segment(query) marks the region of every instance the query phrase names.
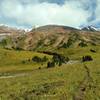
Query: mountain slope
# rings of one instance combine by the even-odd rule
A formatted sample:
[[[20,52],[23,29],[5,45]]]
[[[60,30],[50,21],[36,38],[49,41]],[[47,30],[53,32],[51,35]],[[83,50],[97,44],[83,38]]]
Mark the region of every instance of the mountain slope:
[[[33,29],[29,32],[28,32],[25,34],[21,36],[19,36],[12,38],[13,42],[13,43],[12,47],[15,48],[23,49],[28,50],[35,50],[46,49],[63,48],[76,47],[80,46],[82,47],[90,45],[99,45],[100,43],[100,32],[96,31],[87,31],[76,29],[71,27],[55,25],[45,25],[47,26],[43,26],[38,28]]]
[[[65,47],[63,48],[74,47],[81,46],[81,45],[83,46],[93,44],[95,45],[98,44],[96,45],[100,44],[100,33],[98,32],[93,32],[80,30],[73,28],[65,26],[49,25],[45,26],[44,26],[31,30],[26,36],[25,42],[26,46],[25,49],[29,49],[30,50],[40,48],[40,49],[44,47],[45,49],[45,47],[50,48],[48,47],[53,48],[58,48]]]
[[[25,33],[25,31],[21,29],[13,28],[8,26],[2,25],[0,27],[0,34],[2,34],[9,35],[7,34],[11,35],[14,34],[12,35],[16,34],[20,34]]]
[[[86,26],[88,27],[83,27],[82,30],[87,31],[91,31],[95,32],[96,31],[100,31],[98,29],[92,26]]]
[[[25,31],[25,30],[14,28],[4,25],[1,25],[0,28],[0,40],[1,44],[0,42],[1,45],[5,45],[7,47],[11,48],[13,46],[13,42],[16,41],[16,38],[19,37],[23,36],[26,32]]]

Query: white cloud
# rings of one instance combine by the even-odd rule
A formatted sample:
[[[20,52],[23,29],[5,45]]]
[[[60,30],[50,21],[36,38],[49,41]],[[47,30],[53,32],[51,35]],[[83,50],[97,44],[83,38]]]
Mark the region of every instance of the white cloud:
[[[23,26],[27,24],[31,26],[37,25],[39,26],[49,24],[59,24],[66,25],[70,26],[77,27],[83,24],[86,24],[87,22],[88,17],[90,16],[89,12],[85,10],[82,2],[83,1],[79,2],[79,0],[76,1],[78,2],[75,2],[75,0],[70,1],[66,1],[66,3],[65,4],[61,6],[56,4],[57,3],[49,3],[45,2],[43,3],[39,3],[38,0],[33,0],[36,2],[32,3],[32,0],[27,0],[23,3],[26,3],[26,5],[24,5],[20,2],[24,0],[4,0],[1,4],[1,6],[0,7],[3,14],[5,16],[11,19],[14,19],[18,25],[23,25]]]
[[[99,14],[100,10],[100,0],[96,0],[95,3],[96,1],[96,7],[94,11],[94,15],[95,19],[90,22],[91,25],[98,25],[99,22],[100,24],[100,12]]]
[[[96,20],[94,21],[99,21],[100,23],[100,12],[99,14],[100,10],[100,0],[97,0],[97,6],[95,11],[96,15]]]

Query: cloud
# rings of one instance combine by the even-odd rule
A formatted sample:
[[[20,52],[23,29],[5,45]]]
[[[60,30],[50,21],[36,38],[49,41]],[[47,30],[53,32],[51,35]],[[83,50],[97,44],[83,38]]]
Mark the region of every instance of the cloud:
[[[91,7],[94,9],[92,10],[93,14],[92,18],[93,17],[94,17],[92,21],[91,19],[91,22],[88,24],[94,25],[95,25],[95,26],[100,28],[100,12],[99,14],[100,10],[100,0],[92,0],[95,1],[95,5]]]
[[[94,22],[100,22],[100,12],[99,14],[100,10],[100,0],[97,0],[97,6],[95,10],[96,20],[95,18]]]
[[[24,26],[22,27],[29,26],[40,26],[48,24],[58,24],[70,26],[77,27],[88,24],[88,20],[91,16],[93,13],[92,8],[94,3],[89,0],[34,0],[3,0],[0,5],[0,9],[1,15],[7,21],[9,25],[12,20],[16,25],[17,26]],[[99,6],[96,10],[96,16],[98,16],[97,21],[100,17],[97,11],[100,11],[100,7]],[[98,6],[100,4],[99,2]],[[9,19],[10,21],[10,22],[8,21]],[[60,1],[62,1],[61,3]]]

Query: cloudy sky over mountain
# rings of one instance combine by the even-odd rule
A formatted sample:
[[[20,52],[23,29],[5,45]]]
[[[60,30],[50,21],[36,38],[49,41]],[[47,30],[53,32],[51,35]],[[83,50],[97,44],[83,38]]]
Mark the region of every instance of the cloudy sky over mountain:
[[[26,28],[27,27],[29,28],[33,26],[39,26],[49,24],[57,24],[70,26],[74,27],[78,27],[88,25],[95,25],[99,27],[100,25],[100,0],[0,0],[0,24],[6,24],[12,26],[22,27]]]

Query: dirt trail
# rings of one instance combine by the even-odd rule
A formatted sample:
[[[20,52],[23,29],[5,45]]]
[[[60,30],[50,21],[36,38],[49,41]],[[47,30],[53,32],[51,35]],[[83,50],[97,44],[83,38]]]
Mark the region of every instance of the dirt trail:
[[[18,77],[31,75],[33,72],[33,70],[28,70],[30,71],[23,71],[14,73],[10,72],[0,73],[0,79],[13,78]],[[38,69],[33,69],[36,70]]]
[[[92,90],[94,94],[95,95],[96,95],[95,88],[96,90],[96,86],[94,82],[92,77],[91,76],[89,68],[85,65],[84,66],[84,67],[86,74],[84,78],[80,83],[78,88],[74,96],[73,95],[73,100],[86,100],[84,99],[86,91],[88,90]],[[97,100],[96,98],[95,100]]]
[[[73,64],[78,63],[81,61],[75,60],[71,60],[66,63],[67,64],[71,64],[69,65]]]
[[[22,76],[26,76],[30,74],[28,73],[21,73],[19,74],[7,75],[0,76],[0,80],[1,79],[13,78]]]
[[[30,72],[23,72],[15,74],[13,74],[7,73],[9,74],[5,73],[4,74],[6,75],[0,75],[0,79],[13,78],[23,76],[27,76],[31,74],[34,70]],[[78,63],[78,61],[69,61],[68,63],[64,64],[64,65],[68,64],[66,65],[70,64],[68,65]],[[39,69],[34,69],[37,70]],[[43,67],[43,69],[44,69],[44,68]],[[0,74],[1,74],[1,73],[0,72]]]

